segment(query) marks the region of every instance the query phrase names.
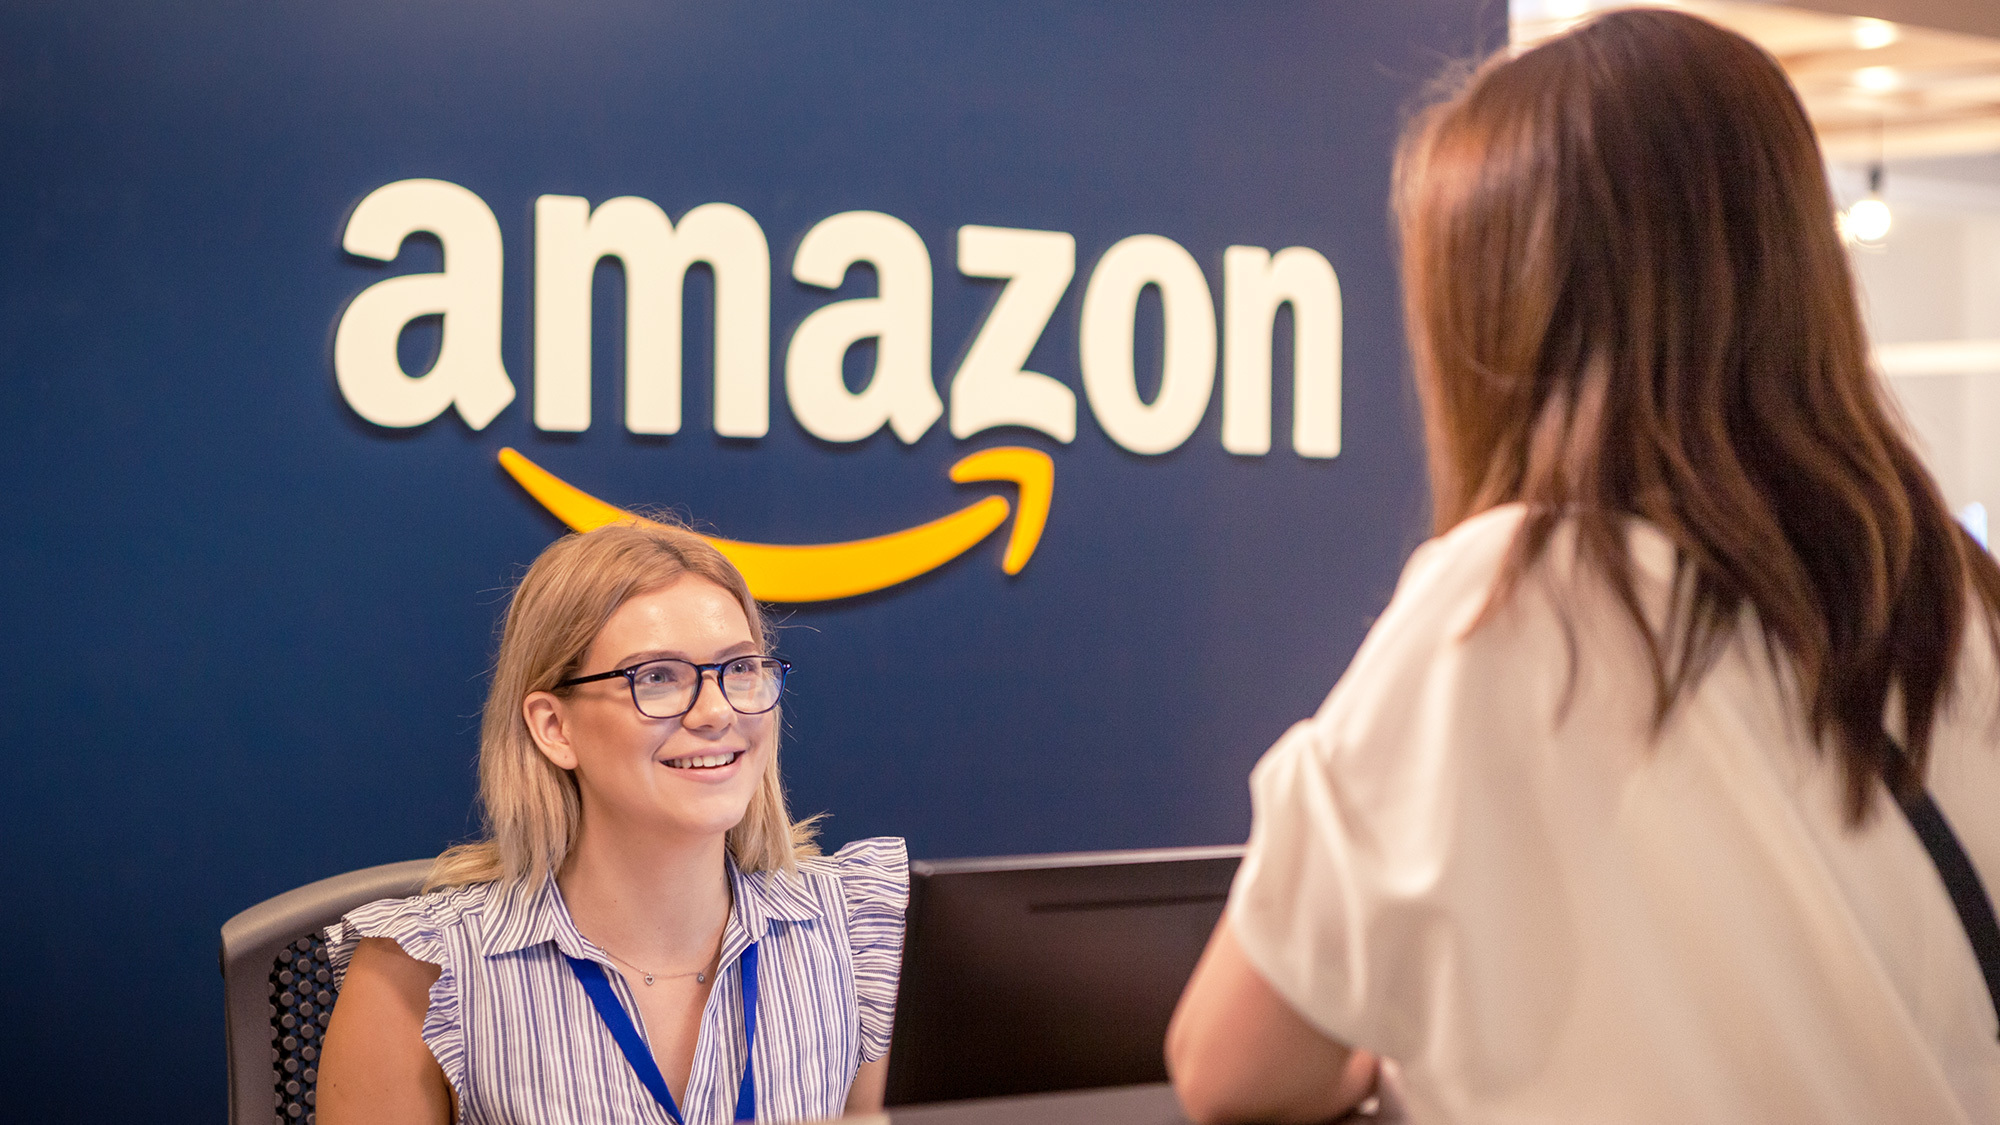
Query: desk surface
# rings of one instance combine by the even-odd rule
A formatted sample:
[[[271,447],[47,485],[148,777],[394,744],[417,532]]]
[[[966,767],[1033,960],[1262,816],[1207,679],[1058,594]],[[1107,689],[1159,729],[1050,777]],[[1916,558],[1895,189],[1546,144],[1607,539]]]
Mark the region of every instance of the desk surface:
[[[1135,1086],[949,1102],[890,1108],[883,1117],[894,1125],[1062,1125],[1189,1125],[1168,1085],[1163,1083]]]
[[[856,1125],[867,1122],[895,1125],[1190,1125],[1167,1083],[889,1108],[885,1114],[845,1120]],[[1402,1120],[1400,1116],[1388,1111],[1379,1116],[1355,1114],[1341,1120],[1385,1124]]]

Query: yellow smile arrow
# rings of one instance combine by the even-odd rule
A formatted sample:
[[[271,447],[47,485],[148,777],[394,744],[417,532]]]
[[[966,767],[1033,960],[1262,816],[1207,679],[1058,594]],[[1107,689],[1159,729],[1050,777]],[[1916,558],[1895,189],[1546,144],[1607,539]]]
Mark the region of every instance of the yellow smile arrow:
[[[762,544],[705,537],[741,571],[754,597],[767,602],[800,603],[840,599],[887,588],[942,566],[978,543],[1007,519],[1010,504],[1000,496],[989,496],[938,520],[878,537],[846,542],[805,545]],[[1053,462],[1045,453],[1025,447],[999,447],[971,454],[951,466],[950,477],[954,482],[1011,481],[1019,487],[1019,509],[1001,566],[1008,575],[1019,574],[1037,547],[1052,499]],[[652,522],[595,497],[554,476],[513,449],[502,448],[499,463],[533,497],[571,528],[580,532],[618,521]]]

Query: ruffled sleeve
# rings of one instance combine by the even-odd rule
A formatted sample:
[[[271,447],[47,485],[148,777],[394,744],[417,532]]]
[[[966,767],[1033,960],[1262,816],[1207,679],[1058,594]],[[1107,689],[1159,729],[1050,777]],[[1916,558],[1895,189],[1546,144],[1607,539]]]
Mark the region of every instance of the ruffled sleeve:
[[[1488,616],[1488,603],[1523,513],[1512,505],[1472,519],[1414,554],[1393,599],[1319,711],[1281,737],[1251,774],[1253,830],[1227,909],[1232,928],[1250,963],[1293,1008],[1330,1037],[1395,1058],[1410,1072],[1440,1069],[1513,1090],[1546,1079],[1564,1039],[1605,1009],[1578,981],[1630,957],[1617,941],[1640,941],[1601,911],[1652,890],[1619,834],[1663,783],[1678,785],[1672,814],[1702,825],[1699,788],[1646,775],[1647,763],[1674,757],[1655,743],[1646,652],[1612,592],[1572,565],[1572,540],[1558,538],[1529,580]],[[1641,603],[1659,613],[1671,594],[1673,548],[1654,532],[1634,540]],[[1677,850],[1675,873],[1702,870],[1703,855]],[[1658,1030],[1694,1010],[1661,1003]]]
[[[444,921],[458,914],[454,901],[465,893],[464,888],[408,898],[380,900],[355,909],[325,929],[327,952],[337,990],[344,983],[345,973],[362,938],[388,938],[415,960],[439,966],[441,974],[432,987],[421,1036],[462,1100],[465,1074],[465,1042],[458,976]]]
[[[1537,788],[1561,678],[1542,671],[1566,666],[1561,630],[1553,625],[1531,632],[1522,625],[1541,588],[1530,584],[1491,622],[1473,631],[1518,523],[1518,510],[1477,518],[1413,554],[1394,597],[1318,713],[1281,736],[1251,773],[1252,835],[1227,908],[1232,929],[1252,966],[1297,1011],[1331,1038],[1412,1063],[1435,1041],[1441,1011],[1469,1021],[1452,1002],[1479,985],[1506,1019],[1517,1044],[1545,1037],[1556,990],[1532,974],[1494,974],[1488,966],[1560,960],[1567,947],[1559,924],[1566,916],[1554,882],[1562,869],[1539,814],[1563,803]]]
[[[859,840],[842,847],[834,856],[846,905],[846,923],[854,970],[861,1040],[860,1058],[863,1063],[881,1059],[889,1049],[901,964],[906,909],[909,891],[909,867],[905,842],[899,838],[882,837]]]

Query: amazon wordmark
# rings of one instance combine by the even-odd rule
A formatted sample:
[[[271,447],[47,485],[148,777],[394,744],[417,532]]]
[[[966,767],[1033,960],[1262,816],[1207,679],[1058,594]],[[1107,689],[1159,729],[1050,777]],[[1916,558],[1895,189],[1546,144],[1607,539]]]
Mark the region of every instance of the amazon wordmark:
[[[1077,434],[1077,394],[1069,382],[1024,367],[1076,275],[1076,243],[1071,233],[966,225],[956,231],[956,269],[964,276],[1005,282],[948,380],[949,408],[938,394],[932,335],[933,271],[929,250],[911,226],[886,213],[855,211],[831,215],[804,232],[790,266],[794,280],[835,290],[856,263],[873,267],[876,295],[833,301],[813,310],[792,331],[782,359],[786,404],[806,431],[832,442],[858,442],[886,426],[904,443],[914,443],[943,417],[958,439],[998,427],[1028,427],[1066,444]],[[1160,235],[1137,234],[1114,243],[1093,265],[1082,292],[1076,367],[1085,399],[1102,432],[1132,453],[1161,454],[1183,445],[1207,413],[1222,362],[1221,445],[1232,454],[1263,455],[1271,450],[1274,323],[1280,307],[1293,309],[1293,450],[1302,457],[1331,458],[1341,449],[1342,302],[1334,267],[1314,249],[1231,246],[1223,253],[1221,319],[1201,264],[1179,244]],[[618,258],[625,276],[624,425],[635,434],[675,434],[682,427],[682,290],[688,269],[705,263],[714,276],[714,431],[753,439],[768,433],[771,405],[771,257],[768,240],[754,217],[727,202],[698,205],[675,222],[649,200],[545,195],[534,204],[533,423],[544,431],[583,431],[591,425],[592,276],[600,259]],[[379,187],[357,205],[342,239],[350,255],[393,261],[407,237],[428,232],[444,249],[440,272],[390,277],[359,292],[339,319],[334,350],[337,386],[358,415],[385,428],[419,426],[453,407],[471,428],[482,429],[515,399],[516,389],[501,360],[503,249],[500,227],[483,199],[455,183],[414,178]],[[1133,349],[1138,301],[1149,286],[1158,292],[1162,312],[1161,385],[1149,402],[1138,389]],[[400,366],[397,341],[408,322],[431,315],[442,318],[440,353],[427,371],[412,375]],[[841,368],[849,348],[873,339],[875,367],[860,391],[851,390]]]

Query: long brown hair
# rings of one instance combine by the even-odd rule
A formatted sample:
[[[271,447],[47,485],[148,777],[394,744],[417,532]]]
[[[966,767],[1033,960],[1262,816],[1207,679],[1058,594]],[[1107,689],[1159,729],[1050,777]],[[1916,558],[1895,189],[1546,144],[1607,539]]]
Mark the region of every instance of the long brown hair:
[[[1488,607],[1502,603],[1569,521],[1583,562],[1604,577],[1647,642],[1656,686],[1656,728],[1720,653],[1744,606],[1753,607],[1767,645],[1789,659],[1809,728],[1844,767],[1851,822],[1862,823],[1878,777],[1901,795],[1923,784],[1934,718],[1946,696],[1972,613],[2000,623],[2000,568],[1955,522],[1904,436],[1873,372],[1817,143],[1798,99],[1775,61],[1742,37],[1680,12],[1632,9],[1607,14],[1514,58],[1489,60],[1460,92],[1414,119],[1397,156],[1395,204],[1402,243],[1406,315],[1425,423],[1437,530],[1504,502],[1528,508]],[[1674,614],[1657,634],[1640,608],[1624,531],[1628,515],[1649,520],[1678,546],[1680,574]],[[1899,753],[1882,726],[1893,687],[1899,692],[1907,753]]]

